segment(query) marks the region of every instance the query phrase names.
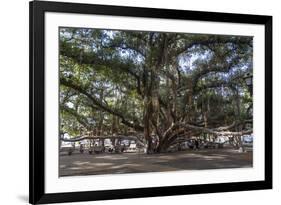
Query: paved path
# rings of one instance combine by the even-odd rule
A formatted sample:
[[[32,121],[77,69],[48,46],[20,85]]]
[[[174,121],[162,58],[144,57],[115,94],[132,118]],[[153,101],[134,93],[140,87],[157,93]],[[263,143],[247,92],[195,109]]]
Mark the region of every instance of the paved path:
[[[107,174],[130,173],[157,172],[167,171],[186,170],[218,169],[223,168],[235,168],[252,167],[252,152],[240,153],[238,151],[230,149],[206,149],[196,151],[190,150],[173,153],[157,154],[151,154],[151,155],[135,153],[109,154],[106,153],[89,155],[88,153],[81,154],[79,153],[75,153],[70,156],[66,155],[60,155],[60,176],[85,175]]]

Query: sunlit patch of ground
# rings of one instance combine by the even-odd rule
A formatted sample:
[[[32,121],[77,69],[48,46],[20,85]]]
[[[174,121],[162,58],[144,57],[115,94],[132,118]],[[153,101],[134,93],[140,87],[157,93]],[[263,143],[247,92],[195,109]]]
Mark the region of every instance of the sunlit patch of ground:
[[[252,151],[241,153],[235,150],[229,149],[207,149],[203,150],[189,150],[173,153],[151,154],[149,155],[141,153],[133,153],[111,154],[106,153],[89,155],[88,153],[81,154],[77,152],[70,156],[66,155],[60,155],[60,168],[59,172],[60,176],[86,175],[107,174],[135,173],[154,172],[185,170],[221,169],[226,168],[241,168],[252,167]]]

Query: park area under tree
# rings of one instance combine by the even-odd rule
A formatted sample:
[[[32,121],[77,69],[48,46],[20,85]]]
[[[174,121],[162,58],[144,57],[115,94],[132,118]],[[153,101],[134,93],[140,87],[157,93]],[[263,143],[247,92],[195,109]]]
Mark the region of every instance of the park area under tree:
[[[253,141],[253,109],[252,92],[253,38],[246,36],[233,36],[201,34],[170,33],[146,31],[126,31],[83,28],[61,28],[59,30],[59,67],[60,82],[59,101],[60,118],[59,151],[59,175],[62,176],[169,171],[252,167]]]

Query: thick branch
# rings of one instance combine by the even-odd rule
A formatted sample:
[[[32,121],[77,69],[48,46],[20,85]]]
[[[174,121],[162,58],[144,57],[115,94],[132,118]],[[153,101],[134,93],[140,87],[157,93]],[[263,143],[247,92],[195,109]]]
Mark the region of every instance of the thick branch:
[[[106,139],[119,139],[124,140],[122,139],[127,140],[134,140],[136,141],[143,146],[144,146],[144,142],[137,137],[133,136],[125,136],[121,135],[111,136],[94,136],[86,135],[84,136],[79,136],[72,138],[68,139],[64,138],[60,138],[60,140],[67,142],[76,142],[85,140],[89,140]]]
[[[87,97],[97,106],[101,109],[120,118],[122,121],[122,123],[128,126],[133,128],[137,131],[143,131],[143,127],[137,124],[131,122],[121,113],[120,112],[109,107],[102,102],[97,99],[86,91],[83,87],[76,84],[71,80],[67,80],[64,78],[60,78],[60,83],[65,86],[69,87],[79,92]],[[132,119],[131,121],[135,122],[137,121],[136,119]]]
[[[92,129],[92,127],[88,122],[88,121],[85,117],[78,114],[75,110],[68,107],[64,105],[60,105],[60,108],[70,114],[76,118],[78,122],[86,128],[88,129]]]
[[[238,131],[240,132],[224,131],[217,131],[216,129],[212,129],[203,127],[200,127],[188,124],[182,124],[182,126],[188,129],[190,129],[200,131],[203,133],[207,133],[212,134],[219,136],[224,135],[237,135],[241,136],[243,135],[250,134],[254,131],[252,129],[248,130]]]

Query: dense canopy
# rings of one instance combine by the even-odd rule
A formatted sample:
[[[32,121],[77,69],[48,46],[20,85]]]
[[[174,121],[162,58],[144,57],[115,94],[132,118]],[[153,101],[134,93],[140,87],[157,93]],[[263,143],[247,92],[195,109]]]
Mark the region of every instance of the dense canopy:
[[[252,37],[199,34],[170,33],[139,31],[127,31],[75,28],[60,28],[59,34],[60,46],[60,111],[61,133],[66,133],[74,139],[78,137],[88,137],[96,138],[117,135],[134,136],[147,147],[147,153],[165,151],[171,146],[181,140],[185,140],[194,137],[202,137],[226,135],[234,138],[246,134],[252,134],[252,97],[251,90],[246,84],[244,79],[246,74],[252,73],[252,58],[253,52]]]

